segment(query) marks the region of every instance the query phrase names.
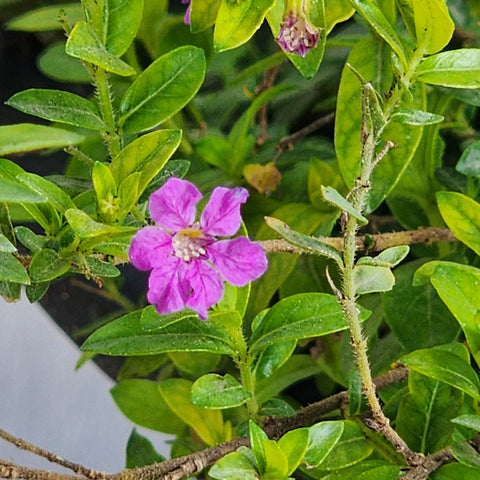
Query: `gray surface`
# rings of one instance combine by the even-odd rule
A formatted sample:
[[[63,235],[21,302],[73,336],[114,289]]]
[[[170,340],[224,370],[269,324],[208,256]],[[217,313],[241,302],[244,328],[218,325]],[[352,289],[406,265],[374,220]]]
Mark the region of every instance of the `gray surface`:
[[[9,304],[0,299],[0,427],[12,434],[87,467],[108,472],[121,471],[125,461],[125,447],[133,426],[118,410],[109,393],[113,382],[90,361],[78,371],[73,370],[80,355],[79,350],[38,305],[32,305],[25,301]],[[52,469],[51,464],[30,454],[20,451],[0,438],[0,458],[29,466]],[[162,454],[168,455],[169,447],[164,443],[168,436],[140,429],[140,433],[148,437]]]

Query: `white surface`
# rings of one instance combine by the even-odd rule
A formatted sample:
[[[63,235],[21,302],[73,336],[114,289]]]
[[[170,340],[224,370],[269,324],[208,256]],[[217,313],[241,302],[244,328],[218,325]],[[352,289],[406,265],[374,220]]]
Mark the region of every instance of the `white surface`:
[[[73,370],[80,354],[77,347],[56,325],[39,305],[31,305],[26,300],[10,305],[0,298],[0,428],[14,435],[86,467],[112,473],[123,469],[125,462],[125,448],[133,426],[120,412],[111,398],[109,391],[114,382],[90,361],[78,371]],[[33,455],[19,450],[0,438],[0,458],[33,467],[53,469],[51,464]],[[168,457],[169,449],[164,440],[171,437],[153,432],[139,429],[140,433],[150,439],[160,453]]]

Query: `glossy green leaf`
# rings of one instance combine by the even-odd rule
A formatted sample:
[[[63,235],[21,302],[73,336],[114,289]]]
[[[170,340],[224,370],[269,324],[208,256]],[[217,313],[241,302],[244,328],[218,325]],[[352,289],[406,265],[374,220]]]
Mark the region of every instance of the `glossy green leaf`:
[[[276,398],[272,398],[262,403],[262,404],[259,410],[259,415],[266,416],[293,416],[296,414],[296,410],[287,402],[283,400]]]
[[[459,389],[477,400],[480,399],[478,376],[468,362],[454,354],[437,348],[432,348],[414,351],[402,357],[402,362],[412,370],[416,371],[426,376],[447,384]]]
[[[190,5],[190,26],[193,33],[201,32],[214,24],[221,4],[221,0],[211,0],[207,2],[200,0],[192,0]]]
[[[7,253],[12,253],[16,251],[17,251],[17,249],[9,240],[6,236],[1,233],[0,234],[0,252]]]
[[[258,480],[258,474],[254,464],[250,460],[247,456],[240,452],[233,452],[226,455],[216,462],[209,470],[209,476],[215,479],[222,480]]]
[[[135,70],[129,65],[121,60],[116,56],[108,51],[96,34],[92,25],[82,21],[77,23],[71,32],[66,44],[66,50],[67,54],[98,66],[109,72],[122,76],[129,76],[135,74]]]
[[[442,466],[431,475],[432,480],[478,480],[478,475],[479,473],[477,468],[473,468],[459,463],[451,463]]]
[[[69,271],[70,267],[70,262],[60,257],[57,252],[51,249],[45,248],[36,253],[33,257],[29,267],[29,271],[32,281],[37,282],[44,282],[52,280],[61,276]]]
[[[405,68],[408,66],[408,53],[407,49],[397,34],[394,27],[390,23],[379,8],[373,2],[366,0],[350,0],[350,2],[354,7],[378,34],[385,40],[395,53]]]
[[[282,436],[277,443],[281,450],[286,455],[288,467],[287,475],[291,475],[297,468],[303,459],[309,443],[309,429],[305,428],[300,428],[291,431]]]
[[[256,378],[260,380],[264,378],[268,378],[273,372],[275,370],[283,365],[291,356],[296,348],[297,341],[295,340],[284,342],[280,342],[269,346],[264,349],[260,355],[255,367]]]
[[[58,42],[50,45],[43,50],[37,60],[39,70],[46,76],[59,82],[78,83],[91,83],[91,77],[79,59],[69,56],[65,51],[65,42]]]
[[[58,149],[72,145],[80,144],[85,139],[82,135],[66,130],[54,127],[22,123],[23,124],[7,125],[0,126],[0,155],[4,155],[12,153],[25,152],[46,149]]]
[[[106,128],[104,123],[95,104],[84,98],[69,92],[57,90],[39,89],[30,89],[18,93],[11,97],[6,103],[12,107],[29,114],[52,121],[95,130],[101,130]]]
[[[271,308],[259,323],[253,332],[250,341],[252,351],[257,351],[273,343],[312,337],[320,336],[346,329],[347,325],[343,312],[335,296],[323,293],[307,293],[290,296],[280,301]],[[364,321],[368,315],[366,311],[362,309],[361,317]]]
[[[379,266],[388,267],[392,268],[402,261],[408,254],[410,250],[409,246],[405,245],[401,246],[391,247],[384,250],[378,255],[376,257],[364,256],[359,258],[356,265],[364,265]]]
[[[422,262],[416,261],[401,266],[395,270],[396,283],[392,290],[383,296],[383,304],[385,319],[400,344],[407,352],[450,342],[457,338],[459,331],[458,323],[446,307],[435,291],[432,285],[428,282],[422,285],[412,286],[413,274]]]
[[[191,46],[183,46],[169,52],[156,60],[141,74],[127,90],[120,104],[120,115],[119,124],[126,132],[136,133],[154,128],[179,111],[190,101],[197,92],[203,82],[206,66],[205,56],[202,49]]]
[[[445,0],[408,0],[413,8],[413,17],[415,28],[416,38],[419,48],[424,50],[426,54],[433,54],[438,52],[444,48],[449,42],[453,34],[455,26],[453,21],[450,16]]]
[[[480,178],[480,141],[477,141],[470,144],[463,152],[455,167],[457,171],[465,175]]]
[[[280,220],[270,217],[265,217],[265,221],[267,225],[278,233],[290,243],[305,250],[311,254],[323,255],[336,261],[339,266],[343,264],[342,258],[340,252],[333,247],[323,242],[319,239],[294,231],[286,224]]]
[[[385,292],[391,290],[393,287],[395,282],[395,278],[390,268],[376,265],[375,266],[369,265],[357,265],[354,269],[354,280],[356,289],[355,291],[357,295],[379,292]]]
[[[221,409],[235,407],[243,404],[251,397],[250,393],[233,377],[228,374],[224,376],[216,374],[207,374],[197,379],[192,386],[192,400],[195,405],[207,408],[217,408]]]
[[[47,292],[49,288],[51,282],[41,282],[39,283],[34,283],[25,286],[25,291],[27,298],[30,303],[34,303],[40,300]]]
[[[266,434],[253,420],[249,420],[249,436],[251,448],[252,450],[257,467],[260,473],[263,473],[265,470],[265,452],[264,445],[268,438]]]
[[[98,37],[107,50],[114,55],[119,56],[123,55],[127,50],[133,41],[139,28],[142,18],[144,4],[143,0],[101,0],[93,2],[84,2],[84,6],[87,19],[93,26]]]
[[[174,130],[166,129],[156,131],[142,136],[132,142],[123,149],[111,162],[110,167],[117,184],[120,185],[123,180],[133,173],[140,172],[141,176],[139,183],[139,195],[143,192],[149,184],[160,172],[168,160],[175,151],[180,143],[181,139],[181,130]]]
[[[23,183],[33,191],[44,198],[47,202],[49,204],[59,212],[63,214],[67,209],[76,207],[71,199],[62,189],[52,182],[38,175],[30,173],[18,174],[17,179]]]
[[[152,444],[147,438],[137,433],[136,429],[133,430],[128,440],[126,451],[126,468],[128,469],[141,467],[161,462],[165,460],[163,456],[157,453]]]
[[[0,178],[0,201],[4,202],[19,203],[45,203],[46,199],[39,195],[23,184],[17,181],[13,181],[6,178]]]
[[[118,201],[119,201],[116,221],[122,221],[125,217],[134,207],[141,194],[140,190],[141,176],[142,178],[141,172],[134,172],[124,179],[119,186],[118,191]]]
[[[480,455],[469,443],[456,441],[451,446],[451,451],[456,460],[463,464],[480,470]]]
[[[94,221],[91,217],[81,210],[77,209],[70,209],[65,212],[65,216],[68,222],[77,235],[82,239],[87,239],[95,237],[110,236],[117,236],[124,235],[129,233],[133,234],[137,229],[134,227],[123,227],[108,225]]]
[[[480,415],[466,414],[457,417],[451,420],[453,423],[478,431],[480,431]]]
[[[340,421],[325,421],[316,424],[309,428],[309,436],[308,447],[305,453],[304,459],[308,467],[314,467],[320,464],[328,455],[339,441],[342,436],[344,428],[344,422]]]
[[[289,469],[288,460],[278,443],[272,440],[268,439],[264,441],[263,445],[265,453],[265,467],[264,478],[269,479],[269,478],[282,479],[287,477]]]
[[[361,156],[362,102],[362,85],[357,77],[350,68],[345,67],[342,74],[338,94],[335,130],[335,143],[339,166],[344,180],[348,187],[352,188],[360,172]],[[383,130],[377,149],[383,148],[385,141],[393,141],[397,146],[391,149],[375,168],[372,174],[371,183],[372,187],[363,215],[374,211],[392,190],[409,164],[420,141],[423,127],[407,125],[392,121]],[[379,92],[387,91],[391,86],[390,56],[388,50],[383,43],[379,43],[370,38],[366,38],[356,43],[348,58],[348,62],[364,79],[374,81],[373,86]],[[421,110],[425,109],[424,102],[424,92],[421,88],[414,91],[413,108]],[[406,137],[409,141],[405,142]]]
[[[180,370],[184,375],[196,377],[203,375],[215,370],[221,360],[221,356],[213,353],[196,351],[194,352],[180,352],[168,352],[168,357],[179,371]]]
[[[353,15],[355,11],[351,5],[350,0],[324,0],[325,8],[325,28],[327,33],[331,33],[330,32],[336,24],[344,21],[349,19]]]
[[[59,20],[61,10],[65,13],[67,20],[70,24],[74,24],[78,21],[84,19],[83,10],[81,5],[77,3],[64,3],[38,8],[19,15],[8,21],[6,25],[7,29],[12,30],[28,32],[36,32],[62,29],[62,25]]]
[[[212,446],[222,442],[224,439],[223,421],[221,412],[218,410],[201,408],[193,404],[190,398],[192,383],[187,380],[178,378],[172,378],[159,382],[158,387],[159,391],[165,401],[175,414],[191,427],[207,445]]]
[[[324,197],[327,202],[352,216],[358,220],[361,225],[367,224],[368,220],[359,212],[355,209],[351,203],[341,195],[332,187],[322,187],[322,192]]]
[[[278,395],[284,390],[290,387],[297,382],[317,374],[322,370],[308,355],[296,354],[290,357],[282,366],[278,368],[268,377],[258,381],[256,387],[256,393],[257,401],[261,404],[267,400]]]
[[[422,125],[429,125],[443,122],[444,118],[443,116],[415,109],[410,109],[402,108],[396,110],[392,117],[396,121],[400,123],[419,126]]]
[[[172,434],[181,434],[185,431],[186,427],[185,423],[171,410],[163,398],[159,391],[157,382],[141,379],[129,379],[120,382],[111,389],[111,393],[114,400],[118,407],[127,418],[138,425],[154,430]]]
[[[217,15],[214,36],[214,46],[216,51],[220,52],[237,47],[248,41],[253,35],[262,23],[266,13],[273,4],[273,0],[245,0],[241,2],[232,2],[228,0],[222,0]]]
[[[345,468],[358,462],[366,458],[372,453],[373,449],[372,445],[366,440],[363,432],[360,426],[350,421],[344,421],[344,428],[340,438],[330,450],[328,454],[318,465],[318,469],[327,471]]]
[[[117,185],[113,175],[110,169],[107,165],[97,161],[94,165],[92,171],[92,180],[97,199],[97,202],[101,216],[106,220],[111,217],[114,221],[116,212],[118,209],[118,202],[114,204],[117,193]]]
[[[119,269],[109,262],[103,261],[95,257],[91,256],[86,256],[85,261],[86,275],[92,275],[100,277],[112,278],[119,276],[121,273]]]
[[[410,371],[409,386],[410,393],[403,397],[399,406],[396,419],[396,427],[398,432],[413,450],[426,454],[435,452],[448,445],[453,431],[453,425],[450,420],[458,414],[463,400],[462,393],[452,387],[441,382],[424,376],[414,371]]]
[[[436,196],[439,209],[441,214],[447,225],[457,238],[480,255],[480,204],[468,197],[460,193],[454,192],[438,192]]]
[[[88,338],[82,346],[83,351],[93,351],[110,355],[148,355],[172,351],[200,351],[224,354],[233,354],[229,339],[225,333],[211,322],[203,322],[192,312],[187,311],[161,316],[156,313],[154,309],[147,308],[126,315],[113,321],[97,330]],[[212,313],[211,318],[224,313]]]
[[[12,282],[22,284],[30,284],[30,279],[26,269],[19,260],[15,258],[11,253],[0,252],[0,281],[7,282]]]
[[[217,303],[215,308],[221,311],[236,311],[240,320],[244,317],[248,302],[251,288],[250,283],[243,287],[236,287],[228,283],[225,283],[224,288],[224,293],[222,299]],[[239,324],[238,328],[240,328]]]
[[[421,62],[417,70],[417,79],[426,83],[448,87],[476,89],[480,87],[480,49],[469,48],[467,49],[452,50],[429,56]]]

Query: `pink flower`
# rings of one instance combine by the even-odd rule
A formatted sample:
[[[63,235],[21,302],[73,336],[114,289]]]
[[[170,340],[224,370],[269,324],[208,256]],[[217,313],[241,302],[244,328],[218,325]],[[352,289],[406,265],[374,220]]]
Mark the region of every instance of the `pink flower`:
[[[296,10],[291,10],[284,18],[280,28],[280,31],[276,39],[281,48],[287,53],[293,53],[305,57],[308,52],[317,45],[319,38],[319,30],[311,24],[305,15],[298,15]]]
[[[184,17],[184,22],[186,25],[190,25],[190,14],[191,8],[190,1],[192,0],[181,0],[181,3],[184,4],[188,4],[188,6],[185,12]]]
[[[202,197],[200,191],[190,182],[172,177],[159,189],[151,195],[149,203],[149,212],[156,225],[146,227],[138,231],[132,241],[129,252],[130,260],[135,267],[141,270],[151,270],[147,298],[150,303],[155,305],[160,314],[175,312],[188,307],[198,312],[200,318],[206,319],[208,309],[223,297],[223,279],[236,286],[243,286],[261,276],[267,270],[267,258],[261,246],[245,237],[238,237],[226,240],[219,240],[215,237],[233,236],[241,226],[240,206],[247,201],[248,191],[243,188],[230,189],[221,187],[215,188],[198,221],[196,221],[196,206]]]

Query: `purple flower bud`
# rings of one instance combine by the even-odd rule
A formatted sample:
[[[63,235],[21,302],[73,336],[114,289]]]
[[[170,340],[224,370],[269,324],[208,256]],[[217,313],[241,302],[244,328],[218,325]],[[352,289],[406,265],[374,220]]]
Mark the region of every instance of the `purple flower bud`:
[[[276,40],[282,49],[287,53],[293,53],[305,57],[308,52],[317,45],[319,38],[319,30],[312,25],[305,16],[298,16],[297,12],[292,11],[284,17],[279,34]]]
[[[188,4],[188,6],[185,12],[184,18],[184,22],[186,25],[190,25],[190,16],[191,8],[190,1],[192,0],[181,0],[181,3],[184,4]]]

